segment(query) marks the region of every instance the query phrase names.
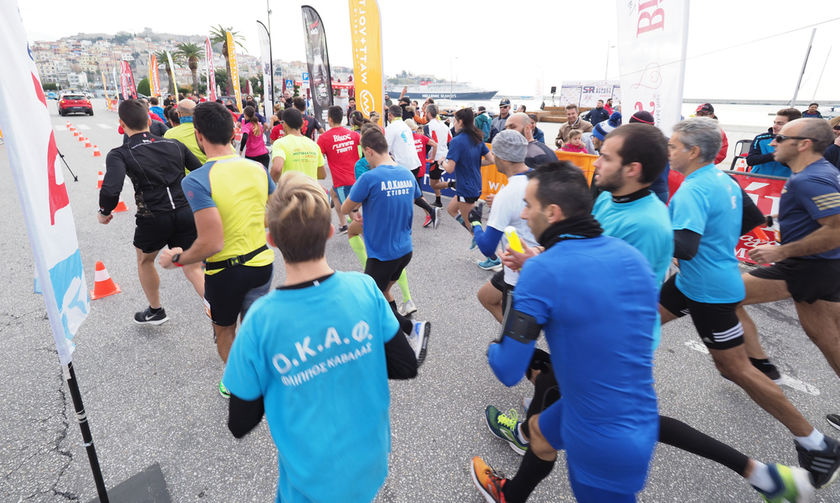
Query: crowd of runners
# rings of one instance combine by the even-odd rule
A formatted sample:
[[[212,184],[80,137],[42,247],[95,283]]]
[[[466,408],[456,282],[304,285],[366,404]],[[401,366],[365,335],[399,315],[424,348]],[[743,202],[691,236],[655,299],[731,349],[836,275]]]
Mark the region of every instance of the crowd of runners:
[[[478,455],[469,464],[472,481],[487,502],[522,502],[553,469],[559,450],[565,450],[569,483],[580,502],[632,502],[643,488],[657,441],[714,461],[740,474],[767,502],[806,502],[839,475],[840,443],[817,429],[789,402],[776,382],[779,374],[761,348],[757,328],[742,306],[792,297],[804,331],[840,375],[840,184],[837,169],[822,157],[835,138],[827,120],[806,118],[788,121],[772,136],[773,159],[792,171],[779,204],[780,245],[758,246],[750,254],[762,266],[742,275],[734,251],[739,237],[765,220],[734,180],[714,166],[723,140],[718,122],[704,116],[684,120],[667,139],[644,111],[601,132],[592,186],[578,166],[557,160],[552,149],[534,139],[536,126],[526,113],[507,114],[485,131],[471,108],[459,109],[447,126],[433,102],[417,108],[391,104],[383,125],[337,106],[329,108],[326,129],[293,100],[269,119],[258,115],[252,102],[238,115],[219,103],[184,100],[173,107],[178,125],[159,136],[151,132],[154,111],[141,100],[124,100],[117,111],[126,142],[108,153],[98,220],[109,224],[126,175],[133,182],[137,212],[134,239],[140,284],[150,305],[134,315],[135,323],[157,325],[169,319],[160,302],[156,260],[163,269],[181,268],[204,303],[224,370],[217,389],[229,402],[229,430],[239,438],[266,418],[279,454],[277,501],[371,501],[387,478],[390,440],[388,379],[413,379],[429,354],[430,322],[413,319],[419,312],[408,287],[414,205],[426,213],[425,227],[438,228],[443,206],[441,190],[455,189],[445,209],[485,257],[481,267],[499,271],[477,291],[478,301],[500,322],[500,334],[487,350],[487,362],[500,382],[509,387],[525,378],[535,385],[532,397],[509,397],[513,407],[488,405],[484,412],[488,428],[523,458],[513,478],[504,478]],[[675,418],[660,415],[653,380],[653,360],[663,324],[688,314],[722,378],[730,379],[791,432],[799,468],[757,460]],[[325,257],[326,240],[343,233],[365,273],[334,271]],[[492,197],[482,197],[481,166],[491,164],[508,180]],[[663,194],[659,183],[668,166],[686,178],[675,194]],[[283,285],[272,289],[276,248],[286,269]],[[562,143],[580,149],[580,129],[570,128]],[[427,175],[436,200],[429,204],[420,188]],[[401,291],[401,305],[391,293],[395,283]],[[550,351],[535,347],[542,334]],[[319,183],[329,173],[332,184],[328,190]]]

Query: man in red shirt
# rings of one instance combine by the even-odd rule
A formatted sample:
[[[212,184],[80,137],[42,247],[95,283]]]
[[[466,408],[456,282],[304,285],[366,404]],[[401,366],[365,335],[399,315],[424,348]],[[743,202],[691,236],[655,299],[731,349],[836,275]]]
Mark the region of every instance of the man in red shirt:
[[[342,108],[338,106],[331,106],[328,110],[328,124],[330,129],[318,137],[317,143],[326,158],[333,182],[333,187],[330,191],[330,195],[334,202],[334,206],[339,218],[340,227],[337,232],[342,233],[347,231],[347,219],[341,211],[341,207],[355,182],[355,176],[354,167],[360,156],[359,150],[360,138],[359,134],[346,128],[341,125],[344,115]]]

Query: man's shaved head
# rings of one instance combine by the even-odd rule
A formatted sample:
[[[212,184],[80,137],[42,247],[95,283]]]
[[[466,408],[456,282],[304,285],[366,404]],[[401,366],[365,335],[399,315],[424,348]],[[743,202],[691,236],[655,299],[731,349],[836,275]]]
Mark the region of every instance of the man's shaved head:
[[[184,99],[178,102],[177,107],[178,114],[183,117],[192,117],[197,103],[190,99]]]

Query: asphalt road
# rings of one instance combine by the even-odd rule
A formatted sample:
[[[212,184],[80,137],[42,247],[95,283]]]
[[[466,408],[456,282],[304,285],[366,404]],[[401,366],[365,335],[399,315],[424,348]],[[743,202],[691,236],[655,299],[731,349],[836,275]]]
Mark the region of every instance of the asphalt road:
[[[172,320],[158,327],[140,327],[130,320],[146,303],[136,277],[135,253],[131,245],[134,203],[130,183],[123,194],[132,212],[118,214],[108,227],[97,224],[96,170],[103,169],[105,152],[122,141],[116,132],[117,116],[96,103],[96,116],[68,118],[104,152],[96,158],[72,137],[50,102],[58,145],[80,180],[74,183],[65,171],[88,283],[92,289],[94,262],[101,259],[123,293],[92,303],[92,312],[79,332],[74,360],[106,482],[111,488],[152,464],[159,463],[174,502],[234,502],[273,501],[277,476],[275,448],[264,423],[243,440],[235,440],[226,429],[227,405],[215,389],[222,369],[200,301],[180,272],[161,271],[163,304]],[[468,235],[447,216],[438,230],[422,229],[423,212],[415,208],[414,257],[408,271],[413,296],[419,308],[418,318],[431,320],[433,326],[429,354],[417,380],[392,383],[392,449],[389,477],[378,498],[378,502],[481,502],[467,472],[471,456],[480,455],[499,469],[513,475],[521,458],[488,432],[482,415],[486,404],[512,408],[531,390],[523,383],[509,390],[495,380],[485,361],[485,349],[499,327],[476,301],[475,292],[491,275],[474,266],[480,255],[468,249]],[[32,293],[33,266],[5,146],[0,145],[0,175],[8,182],[0,185],[0,257],[0,380],[0,502],[90,501],[96,494],[50,334],[41,297]],[[665,326],[656,362],[656,384],[662,412],[683,420],[763,461],[797,464],[790,434],[735,385],[719,377],[687,319]],[[823,415],[840,410],[838,378],[801,330],[790,301],[749,309],[760,327],[765,348],[802,391],[784,386],[787,396],[821,430],[833,434]],[[761,500],[739,476],[716,464],[666,446],[658,446],[646,488],[638,499],[643,502],[724,502]],[[533,502],[573,501],[562,459],[532,497]],[[332,266],[343,271],[361,269],[342,235],[329,241],[326,254]],[[818,502],[840,502],[840,484],[818,492]],[[274,281],[279,285],[285,273],[278,261]],[[365,421],[365,410],[358,410],[357,421]]]

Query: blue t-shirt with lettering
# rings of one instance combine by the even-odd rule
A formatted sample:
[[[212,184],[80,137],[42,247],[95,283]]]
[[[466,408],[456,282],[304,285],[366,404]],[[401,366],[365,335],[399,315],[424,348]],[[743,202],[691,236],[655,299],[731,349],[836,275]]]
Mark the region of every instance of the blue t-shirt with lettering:
[[[717,304],[739,302],[745,298],[745,291],[735,252],[735,248],[740,236],[742,217],[742,207],[741,190],[735,181],[711,163],[688,175],[670,201],[669,208],[673,231],[688,230],[701,235],[698,251],[692,259],[679,261],[680,270],[676,278],[676,285],[683,294],[697,302]]]
[[[782,244],[800,240],[818,229],[820,225],[817,220],[840,213],[840,173],[831,163],[821,158],[798,173],[793,173],[786,183],[782,192],[779,205],[779,221]],[[804,257],[810,259],[840,259],[840,247],[825,252]]]
[[[462,133],[455,136],[450,142],[446,158],[455,161],[456,195],[465,197],[476,198],[480,196],[482,188],[481,165],[481,158],[489,152],[488,148],[483,142],[475,143],[469,134]]]
[[[369,276],[353,272],[336,272],[326,279],[298,288],[280,288],[258,299],[249,310],[232,346],[223,379],[225,385],[233,395],[244,400],[263,398],[266,418],[278,452],[279,475],[276,501],[286,503],[310,503],[316,501],[369,502],[373,500],[387,475],[390,446],[389,393],[384,345],[398,332],[398,324],[386,300]],[[335,302],[350,297],[354,302]]]
[[[362,203],[364,223],[364,239],[368,256],[383,261],[396,260],[412,251],[411,235],[413,214],[413,203],[416,198],[422,197],[422,193],[413,174],[407,169],[400,166],[380,165],[361,175],[353,186],[348,197],[352,201]]]

